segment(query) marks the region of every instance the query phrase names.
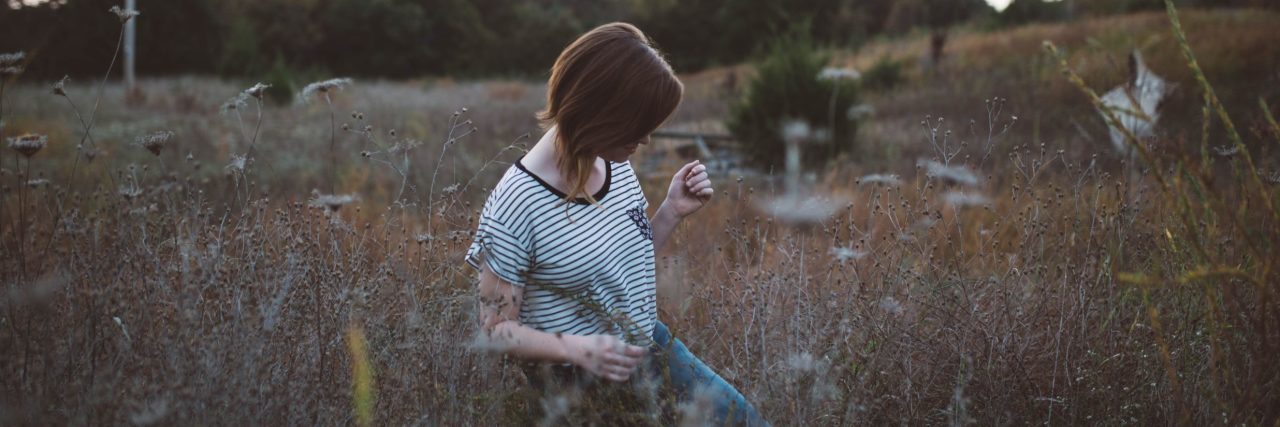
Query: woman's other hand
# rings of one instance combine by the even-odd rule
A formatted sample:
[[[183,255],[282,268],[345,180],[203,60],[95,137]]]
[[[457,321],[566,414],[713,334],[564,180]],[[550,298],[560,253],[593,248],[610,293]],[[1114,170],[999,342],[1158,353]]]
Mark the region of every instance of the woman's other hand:
[[[563,339],[569,350],[571,362],[576,365],[598,376],[617,382],[626,381],[641,362],[646,353],[645,348],[628,344],[615,336],[607,335],[592,335],[588,336],[570,335],[564,335]]]
[[[706,166],[696,160],[683,166],[673,177],[667,197],[664,203],[672,209],[678,218],[682,218],[695,212],[711,199],[714,193],[711,182],[706,171]]]

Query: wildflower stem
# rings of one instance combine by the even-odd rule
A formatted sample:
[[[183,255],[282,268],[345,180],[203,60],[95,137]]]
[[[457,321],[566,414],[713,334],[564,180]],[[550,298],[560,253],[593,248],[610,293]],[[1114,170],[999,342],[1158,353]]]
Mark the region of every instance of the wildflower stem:
[[[336,121],[335,114],[331,100],[331,98],[326,91],[324,95],[325,100],[330,112],[331,130],[331,134],[329,150],[330,158],[330,166],[329,170],[330,174],[330,194],[336,194],[336,154],[335,150],[336,142]]]
[[[1269,108],[1264,98],[1259,97],[1259,104],[1264,114],[1265,119],[1269,125],[1275,141],[1280,145],[1280,127]]]
[[[1212,86],[1206,77],[1189,45],[1176,8],[1171,0],[1165,0],[1166,8],[1177,43],[1180,47],[1189,67],[1213,107],[1216,111],[1231,140],[1235,145],[1249,170],[1248,174],[1255,185],[1260,189],[1259,193],[1272,215],[1273,220],[1280,221],[1280,212],[1274,204],[1270,193],[1261,181],[1251,155]]]

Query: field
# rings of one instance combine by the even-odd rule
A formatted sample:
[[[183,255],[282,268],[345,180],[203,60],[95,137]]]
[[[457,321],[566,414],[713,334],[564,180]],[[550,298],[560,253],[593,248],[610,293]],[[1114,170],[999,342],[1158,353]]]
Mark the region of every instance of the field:
[[[1280,417],[1280,309],[1276,302],[1280,131],[1271,115],[1280,92],[1280,38],[1271,26],[1280,16],[1261,11],[1184,11],[1181,19],[1204,73],[1190,68],[1167,15],[1152,13],[992,32],[965,30],[953,35],[947,59],[935,68],[918,66],[928,35],[875,41],[856,52],[837,52],[834,62],[865,69],[886,57],[906,61],[903,85],[867,95],[875,113],[858,135],[859,151],[811,174],[814,192],[842,202],[832,216],[804,222],[758,208],[780,197],[782,185],[768,173],[717,176],[715,201],[684,222],[659,258],[660,318],[699,356],[739,389],[776,425],[925,424],[1274,424]],[[47,83],[17,78],[3,89],[3,137],[30,132],[49,136],[47,146],[30,156],[5,148],[1,165],[0,259],[0,424],[337,424],[444,425],[592,423],[600,412],[530,396],[515,362],[486,352],[476,339],[474,272],[461,263],[487,189],[539,134],[533,115],[546,96],[541,82],[434,79],[389,82],[360,80],[293,102],[248,97],[225,104],[254,83],[195,77],[144,79],[132,94],[113,81],[72,81],[55,96]],[[1104,122],[1070,74],[1102,93],[1124,80],[1123,56],[1141,46],[1153,69],[1180,87],[1166,104],[1162,132],[1127,160],[1111,149]],[[745,65],[684,76],[688,96],[667,128],[719,132],[735,85],[752,73]],[[655,144],[635,160],[655,208],[671,172],[685,160]],[[691,404],[676,407],[681,421],[697,421],[701,407]],[[1040,46],[1045,39],[1064,49],[1063,62]],[[1214,84],[1218,102],[1205,102],[1205,83]],[[637,408],[607,408],[624,416]]]

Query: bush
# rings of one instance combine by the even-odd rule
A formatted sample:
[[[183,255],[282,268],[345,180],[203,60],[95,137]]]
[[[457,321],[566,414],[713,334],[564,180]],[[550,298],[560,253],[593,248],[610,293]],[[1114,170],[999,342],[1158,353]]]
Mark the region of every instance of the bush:
[[[880,59],[862,75],[861,82],[863,87],[872,90],[888,90],[893,88],[902,83],[903,75],[904,61],[894,59],[888,56],[885,56]]]
[[[845,113],[858,102],[857,83],[846,79],[820,79],[829,56],[817,52],[809,36],[803,30],[777,39],[770,44],[767,55],[756,66],[756,74],[748,84],[744,96],[732,106],[727,125],[730,131],[742,144],[750,160],[760,167],[779,166],[785,149],[781,134],[782,124],[790,120],[806,121],[814,129],[828,136],[808,141],[804,152],[804,163],[810,166],[820,166],[823,159],[833,158],[836,154],[852,149],[857,123]]]

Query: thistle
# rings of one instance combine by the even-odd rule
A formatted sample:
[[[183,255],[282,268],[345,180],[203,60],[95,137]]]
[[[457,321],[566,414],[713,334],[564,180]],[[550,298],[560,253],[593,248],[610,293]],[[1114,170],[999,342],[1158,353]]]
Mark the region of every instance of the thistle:
[[[8,138],[8,147],[28,158],[33,156],[47,145],[48,137],[44,135],[32,134],[26,134],[16,137]]]

